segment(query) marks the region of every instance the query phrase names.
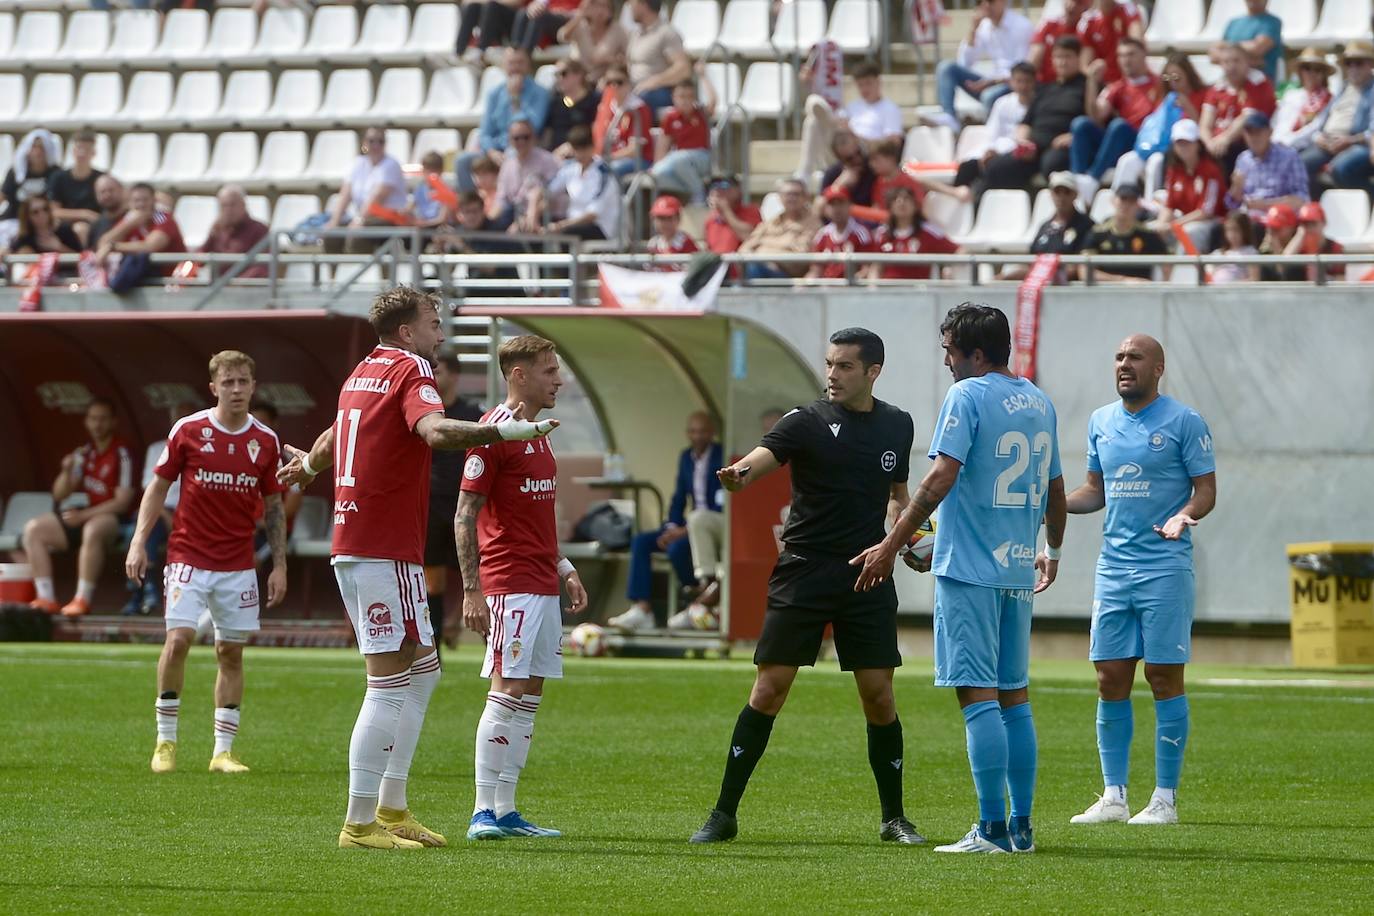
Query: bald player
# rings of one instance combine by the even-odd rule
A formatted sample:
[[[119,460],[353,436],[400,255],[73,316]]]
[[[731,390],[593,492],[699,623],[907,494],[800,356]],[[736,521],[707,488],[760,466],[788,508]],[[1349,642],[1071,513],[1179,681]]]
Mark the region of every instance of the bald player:
[[[1098,677],[1097,737],[1105,788],[1100,800],[1071,820],[1075,825],[1125,821],[1138,825],[1177,824],[1176,794],[1189,727],[1189,708],[1184,686],[1184,667],[1189,658],[1194,595],[1191,529],[1215,507],[1216,483],[1213,443],[1206,422],[1195,410],[1158,392],[1165,367],[1164,349],[1156,339],[1138,333],[1123,340],[1114,356],[1116,389],[1121,400],[1094,411],[1088,426],[1086,482],[1067,496],[1068,513],[1087,514],[1105,508],[1102,549],[1096,569],[1090,652]],[[1155,750],[1156,788],[1148,805],[1131,818],[1126,798],[1133,720],[1130,696],[1138,660],[1143,658],[1156,709]]]

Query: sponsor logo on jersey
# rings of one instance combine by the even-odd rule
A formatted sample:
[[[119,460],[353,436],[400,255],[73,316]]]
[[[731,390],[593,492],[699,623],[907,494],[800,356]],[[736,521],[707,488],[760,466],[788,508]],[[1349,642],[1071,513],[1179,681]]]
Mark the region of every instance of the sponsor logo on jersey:
[[[391,609],[385,604],[378,602],[370,605],[367,609],[366,613],[369,637],[390,636],[393,630]]]
[[[1026,566],[1033,563],[1035,556],[1034,549],[1022,544],[1014,544],[1008,540],[992,550],[994,558],[1001,567],[1009,569],[1013,560],[1019,566]]]
[[[388,392],[391,384],[391,379],[366,377],[354,377],[347,380],[343,390],[347,392],[355,391],[360,392],[384,394]]]
[[[215,453],[215,449],[212,441],[208,441],[203,444],[200,450],[201,452],[206,453]]]
[[[248,440],[246,447],[247,452],[251,461],[255,463],[258,456],[261,450],[261,446],[255,438]]]
[[[197,468],[193,479],[199,483],[210,486],[247,488],[256,485],[259,477],[251,473],[241,472],[236,474],[231,472],[210,471],[204,468]]]
[[[837,438],[842,425],[838,423],[833,423],[829,424],[829,428],[832,433],[833,437]]]
[[[1113,477],[1108,483],[1108,495],[1113,498],[1147,498],[1151,497],[1149,480],[1141,479],[1144,470],[1137,464],[1133,462],[1127,462],[1119,466]]]
[[[483,474],[485,470],[485,464],[481,457],[477,455],[471,455],[467,460],[464,466],[464,477],[469,480],[475,480],[480,478]]]
[[[897,457],[894,451],[889,450],[884,452],[881,457],[881,466],[884,471],[890,472],[894,470],[897,462]]]
[[[390,366],[394,364],[395,360],[384,357],[375,357],[369,356],[364,358],[363,363],[366,364],[377,364],[385,366]]]
[[[540,494],[552,493],[556,491],[556,479],[552,478],[531,478],[527,477],[524,481],[520,488],[521,493]]]
[[[943,430],[947,434],[960,425],[959,417],[952,415],[947,418]]]
[[[419,396],[422,400],[428,403],[437,405],[442,404],[442,398],[434,387],[429,385],[423,385],[420,389]]]
[[[527,442],[525,449],[525,454],[535,454],[535,450],[533,444]]]
[[[239,599],[240,601],[239,608],[244,609],[257,607],[259,600],[256,585],[240,593]]]
[[[235,454],[235,443],[229,442],[227,448],[227,454],[231,455]]]

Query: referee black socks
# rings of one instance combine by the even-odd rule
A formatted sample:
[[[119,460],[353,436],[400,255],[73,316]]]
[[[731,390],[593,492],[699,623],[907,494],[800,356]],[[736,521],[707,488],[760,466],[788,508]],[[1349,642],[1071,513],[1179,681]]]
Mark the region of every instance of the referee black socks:
[[[737,813],[737,807],[755,767],[766,749],[774,722],[776,717],[758,711],[746,704],[739,715],[732,737],[718,801],[715,808],[732,816]]]
[[[876,725],[870,722],[867,727],[869,761],[876,781],[884,823],[904,815],[902,782],[903,760],[903,735],[900,720],[896,718],[888,725]]]

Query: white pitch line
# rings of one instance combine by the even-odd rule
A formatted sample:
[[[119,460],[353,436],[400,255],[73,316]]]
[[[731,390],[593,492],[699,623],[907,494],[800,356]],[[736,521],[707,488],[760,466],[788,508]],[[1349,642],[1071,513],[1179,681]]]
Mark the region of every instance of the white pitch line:
[[[1283,679],[1211,678],[1197,681],[1208,686],[1277,687],[1338,688],[1374,688],[1374,681],[1364,680],[1344,680],[1329,678]]]

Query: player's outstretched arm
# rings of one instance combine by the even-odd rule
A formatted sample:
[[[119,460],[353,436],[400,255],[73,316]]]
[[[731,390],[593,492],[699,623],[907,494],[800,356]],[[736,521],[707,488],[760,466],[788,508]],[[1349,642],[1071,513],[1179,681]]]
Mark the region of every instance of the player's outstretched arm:
[[[140,505],[135,529],[131,537],[129,549],[126,558],[125,569],[127,577],[141,585],[147,571],[147,560],[146,543],[153,527],[160,516],[171,482],[160,476],[155,474],[152,481],[145,490]]]
[[[1105,492],[1103,478],[1101,472],[1088,470],[1085,482],[1069,494],[1066,499],[1066,511],[1070,514],[1089,514],[1105,508]]]
[[[334,431],[332,426],[319,434],[309,453],[289,445],[282,445],[284,453],[290,456],[290,461],[277,471],[278,482],[288,486],[295,485],[307,487],[319,473],[333,465]]]
[[[469,491],[461,491],[454,523],[459,566],[464,587],[463,608],[463,619],[469,629],[485,636],[490,628],[490,617],[480,578],[480,558],[476,526],[478,514],[486,501],[486,495]]]
[[[281,494],[272,494],[264,498],[264,526],[273,559],[273,568],[268,577],[268,587],[267,606],[271,608],[279,605],[285,597],[287,585],[286,530],[286,517],[284,503]]]
[[[1067,501],[1062,475],[1050,481],[1047,496],[1046,510],[1043,523],[1046,531],[1046,550],[1035,559],[1035,568],[1039,574],[1033,592],[1037,594],[1048,588],[1056,579],[1059,566],[1059,551],[1062,546],[1067,514]]]
[[[1199,521],[1212,511],[1215,506],[1217,489],[1215,472],[1192,478],[1194,495],[1182,509],[1163,524],[1154,526],[1154,531],[1165,539],[1178,540],[1186,528],[1196,526]]]
[[[962,467],[961,462],[940,453],[884,540],[851,559],[850,564],[863,566],[855,583],[854,591],[869,591],[891,576],[898,551],[930,516],[952,487]]]
[[[724,489],[730,492],[738,492],[751,482],[776,470],[780,465],[772,451],[764,446],[758,446],[742,459],[718,470],[717,475]]]
[[[432,413],[423,417],[416,423],[415,430],[428,445],[437,450],[460,450],[500,441],[537,439],[546,436],[560,424],[556,419],[529,421],[517,418],[494,423],[477,423],[446,418],[441,413]]]

